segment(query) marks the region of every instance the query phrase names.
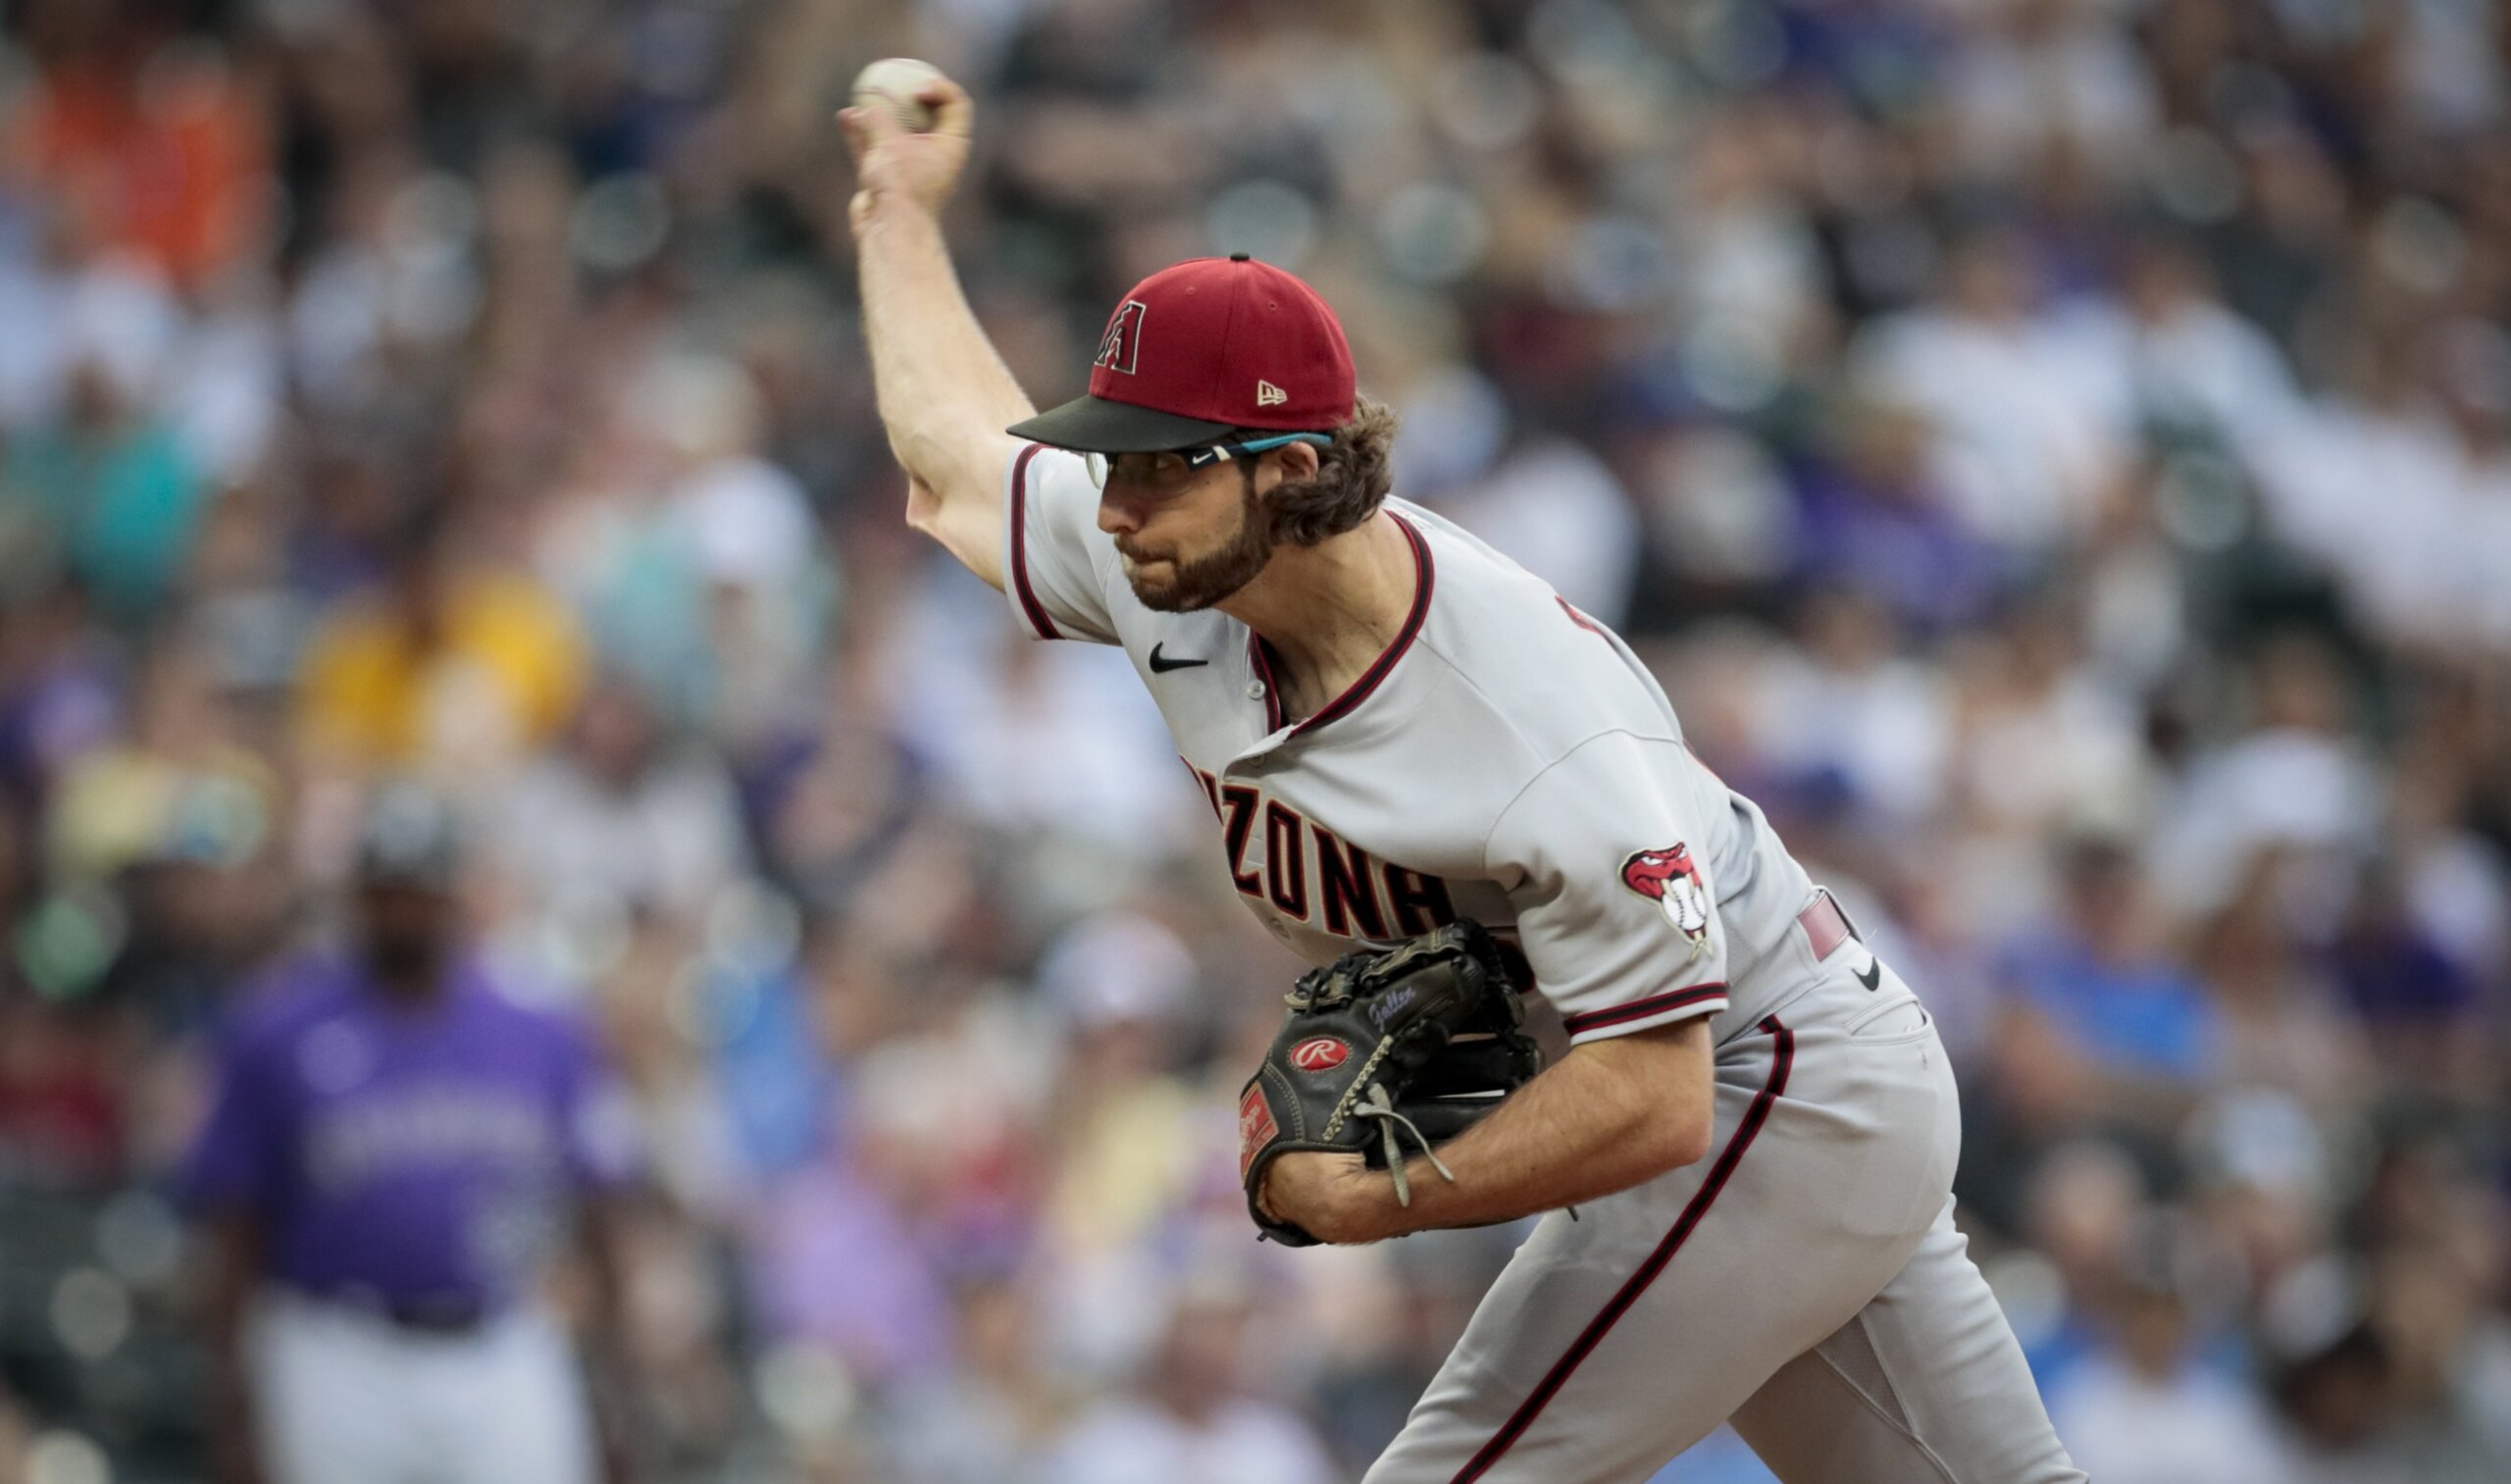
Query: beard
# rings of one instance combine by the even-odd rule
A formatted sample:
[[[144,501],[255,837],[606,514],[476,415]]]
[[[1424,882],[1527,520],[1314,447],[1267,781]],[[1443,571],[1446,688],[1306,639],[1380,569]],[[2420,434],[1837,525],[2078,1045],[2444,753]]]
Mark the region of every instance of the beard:
[[[1168,557],[1147,557],[1119,538],[1116,548],[1126,560],[1126,577],[1136,596],[1149,609],[1169,613],[1201,611],[1225,600],[1255,579],[1270,559],[1278,541],[1257,495],[1252,466],[1242,465],[1244,491],[1239,526],[1213,550],[1191,560]],[[1151,576],[1146,561],[1166,562],[1166,575],[1155,579]]]

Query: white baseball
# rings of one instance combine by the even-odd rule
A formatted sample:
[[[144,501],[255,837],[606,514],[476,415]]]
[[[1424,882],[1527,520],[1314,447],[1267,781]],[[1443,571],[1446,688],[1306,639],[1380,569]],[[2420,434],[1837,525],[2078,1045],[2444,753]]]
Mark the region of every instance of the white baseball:
[[[853,81],[850,98],[855,106],[885,105],[904,128],[915,133],[930,130],[936,122],[935,110],[918,99],[917,94],[945,77],[940,70],[928,63],[910,58],[886,58],[868,65]]]

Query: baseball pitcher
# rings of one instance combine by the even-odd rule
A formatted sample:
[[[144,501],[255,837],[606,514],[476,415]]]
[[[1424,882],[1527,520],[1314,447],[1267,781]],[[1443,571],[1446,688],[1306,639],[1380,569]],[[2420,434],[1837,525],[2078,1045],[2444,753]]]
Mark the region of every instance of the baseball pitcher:
[[[1258,1225],[1282,1241],[1351,1243],[1542,1214],[1368,1484],[1639,1481],[1725,1420],[1790,1484],[2060,1484],[2076,1480],[1999,1309],[1951,1222],[1959,1114],[1946,1055],[1922,1004],[1790,856],[1761,814],[1690,754],[1669,701],[1623,642],[1496,550],[1390,492],[1393,414],[1361,394],[1334,313],[1298,278],[1242,256],[1183,262],[1137,284],[1107,320],[1084,397],[1039,414],[996,355],[959,290],[936,219],[964,165],[974,111],[963,89],[940,80],[921,91],[937,127],[914,133],[879,105],[842,116],[861,179],[850,210],[879,408],[910,482],[907,519],[1005,594],[1033,636],[1122,645],[1141,673],[1212,812],[1231,880],[1251,912],[1313,969],[1293,993],[1283,1039],[1241,1101],[1242,1166]],[[1474,1115],[1427,1129],[1417,1084],[1467,1042],[1515,1066]],[[1561,1016],[1570,1049],[1531,1075],[1515,1055],[1518,996]]]

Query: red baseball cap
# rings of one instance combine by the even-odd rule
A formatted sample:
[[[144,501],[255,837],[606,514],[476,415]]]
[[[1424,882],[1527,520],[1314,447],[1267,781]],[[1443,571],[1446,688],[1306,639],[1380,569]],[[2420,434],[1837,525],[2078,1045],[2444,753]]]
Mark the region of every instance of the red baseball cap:
[[[1332,309],[1298,277],[1241,254],[1180,262],[1136,284],[1110,318],[1096,354],[1089,393],[1007,429],[1013,435],[1059,447],[1100,453],[1155,452],[1216,441],[1237,431],[1332,432],[1355,416],[1356,378],[1348,343]]]

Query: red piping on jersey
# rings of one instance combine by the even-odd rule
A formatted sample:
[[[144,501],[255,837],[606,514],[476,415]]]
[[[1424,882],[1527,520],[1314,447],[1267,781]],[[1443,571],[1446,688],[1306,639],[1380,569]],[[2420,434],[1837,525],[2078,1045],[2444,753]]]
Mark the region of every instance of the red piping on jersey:
[[[1060,639],[1059,631],[1034,591],[1026,566],[1025,539],[1026,475],[1031,462],[1043,449],[1043,445],[1033,443],[1024,447],[1016,458],[1012,471],[1009,507],[1011,567],[1015,594],[1030,623],[1043,640]]]
[[[1610,638],[1606,630],[1563,597],[1556,594],[1556,600],[1561,607],[1577,626],[1600,637]]]
[[[1597,1314],[1500,1429],[1454,1476],[1450,1484],[1473,1484],[1516,1442],[1583,1361],[1660,1275],[1722,1191],[1768,1116],[1771,1105],[1785,1093],[1793,1058],[1794,1034],[1772,1015],[1759,1024],[1775,1038],[1772,1067],[1768,1083],[1756,1097],[1709,1175],[1658,1247]]]
[[[1249,639],[1251,663],[1263,687],[1266,711],[1266,729],[1268,733],[1279,731],[1285,724],[1278,687],[1269,659],[1269,652],[1260,636],[1251,629]]]
[[[1425,622],[1435,586],[1435,568],[1428,544],[1408,521],[1390,510],[1389,515],[1411,546],[1416,568],[1416,589],[1412,605],[1397,637],[1363,674],[1338,697],[1295,728],[1295,733],[1305,733],[1331,723],[1357,708],[1378,688],[1417,638]],[[1249,641],[1252,664],[1265,688],[1268,730],[1277,731],[1284,725],[1278,691],[1266,647],[1260,636],[1251,631]]]
[[[1572,1036],[1591,1029],[1621,1024],[1669,1010],[1724,997],[1729,989],[1726,981],[1709,982],[1660,994],[1618,1005],[1564,1017],[1564,1026]]]

